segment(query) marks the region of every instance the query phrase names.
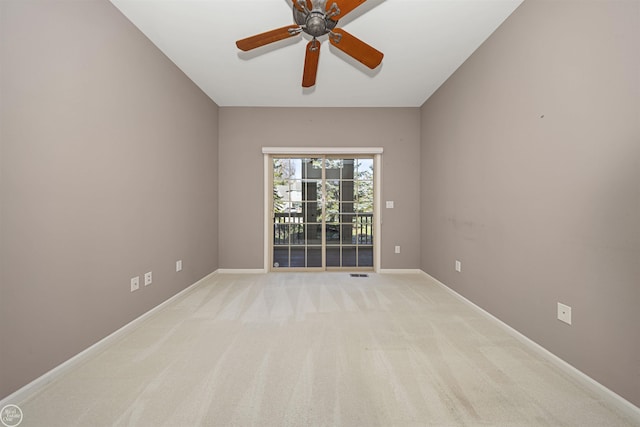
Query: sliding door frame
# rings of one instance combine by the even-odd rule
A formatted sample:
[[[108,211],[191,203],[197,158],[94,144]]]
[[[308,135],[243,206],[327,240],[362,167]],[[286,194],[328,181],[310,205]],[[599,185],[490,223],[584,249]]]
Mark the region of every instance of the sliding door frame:
[[[381,194],[382,172],[382,161],[383,147],[262,147],[264,176],[263,182],[264,204],[264,245],[263,249],[264,261],[264,272],[271,272],[271,237],[272,219],[271,215],[272,189],[272,178],[271,160],[272,156],[299,156],[303,157],[326,156],[372,156],[374,163],[374,223],[373,268],[376,273],[380,271],[381,247]]]

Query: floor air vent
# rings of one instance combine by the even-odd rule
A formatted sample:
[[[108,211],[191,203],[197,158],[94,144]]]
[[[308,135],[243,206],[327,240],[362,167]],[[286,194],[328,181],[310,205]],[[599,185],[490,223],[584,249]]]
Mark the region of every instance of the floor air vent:
[[[351,273],[350,276],[353,277],[369,277],[368,274],[361,274],[355,273]]]

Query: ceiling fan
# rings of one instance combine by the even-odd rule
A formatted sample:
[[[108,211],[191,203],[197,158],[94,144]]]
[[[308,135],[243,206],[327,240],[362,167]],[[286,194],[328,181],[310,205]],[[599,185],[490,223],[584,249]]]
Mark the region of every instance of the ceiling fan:
[[[342,29],[336,27],[339,20],[367,0],[293,0],[293,16],[296,24],[283,27],[249,37],[236,42],[237,47],[244,52],[278,41],[295,36],[303,32],[312,36],[312,40],[307,44],[302,82],[302,87],[310,87],[315,85],[321,43],[317,38],[328,34],[329,43],[371,69],[375,69],[381,62],[384,54]]]

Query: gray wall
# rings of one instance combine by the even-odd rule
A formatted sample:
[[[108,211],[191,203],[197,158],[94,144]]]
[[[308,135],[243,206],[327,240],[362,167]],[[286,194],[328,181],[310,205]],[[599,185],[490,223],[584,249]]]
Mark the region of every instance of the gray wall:
[[[233,108],[222,107],[220,111],[219,154],[220,158],[219,169],[220,184],[219,189],[219,268],[238,269],[260,269],[264,267],[263,244],[263,156],[261,150],[263,146],[304,147],[350,146],[383,147],[382,200],[394,200],[395,209],[382,209],[381,268],[390,269],[418,268],[420,261],[419,213],[420,149],[420,110],[416,108]],[[394,254],[394,245],[401,245],[401,254]]]
[[[422,108],[422,269],[633,403],[640,405],[640,133],[640,1],[533,1],[527,0]],[[557,301],[573,307],[573,326],[556,321]],[[462,261],[462,273],[454,273],[454,260]]]
[[[0,82],[0,201],[0,398],[9,394],[211,272],[217,269],[217,107],[107,1],[0,1],[0,59],[2,63]],[[154,284],[130,294],[129,279],[153,270]],[[184,271],[175,274],[175,260],[183,259]]]

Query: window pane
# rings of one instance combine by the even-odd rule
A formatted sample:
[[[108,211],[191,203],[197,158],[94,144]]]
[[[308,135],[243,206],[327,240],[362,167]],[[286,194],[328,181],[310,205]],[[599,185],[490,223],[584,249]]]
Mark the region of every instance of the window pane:
[[[273,250],[273,255],[274,259],[273,266],[277,268],[280,267],[289,267],[289,251],[288,247],[275,247]]]
[[[373,204],[374,189],[372,181],[357,181],[355,190],[356,194],[356,200],[362,203],[368,203]]]
[[[340,222],[343,223],[347,224],[352,223],[356,223],[356,219],[357,219],[356,215],[352,213],[348,213],[344,214],[344,213],[340,215]]]
[[[369,231],[368,233],[363,230],[360,231],[362,232],[358,232],[355,238],[355,242],[356,241],[358,245],[372,245],[373,243],[373,236],[372,232]]]
[[[322,267],[322,248],[318,246],[318,247],[313,246],[307,248],[307,267]]]
[[[290,159],[289,160],[289,167],[290,169],[289,174],[289,178],[292,179],[298,179],[298,180],[302,178],[302,159],[294,158]]]
[[[340,225],[338,224],[326,224],[326,240],[327,244],[339,244],[340,242]]]
[[[320,159],[304,159],[303,163],[304,165],[303,178],[308,179],[318,179],[318,180],[322,178],[322,164]]]
[[[313,180],[307,180],[302,183],[302,200],[307,201],[317,201],[321,200],[322,196],[322,189],[321,182]]]
[[[326,168],[325,173],[327,179],[340,179],[341,176],[342,160],[338,159],[326,159]]]
[[[361,158],[357,160],[356,171],[356,176],[360,179],[366,179],[373,180],[373,159],[367,159]]]
[[[326,263],[327,267],[339,267],[341,262],[340,257],[340,247],[327,247],[326,250]]]
[[[341,203],[340,207],[340,211],[343,213],[351,213],[355,212],[355,207],[354,203],[348,202],[344,203]]]
[[[289,212],[290,212],[292,208],[292,204],[290,202],[284,201],[284,198],[283,200],[280,204],[281,208],[279,213],[284,214],[279,216],[283,218],[289,216]],[[282,222],[288,222],[288,220],[286,220]]]
[[[285,200],[294,202],[298,202],[302,200],[302,180],[290,180],[289,183],[288,195],[285,196]]]
[[[356,229],[353,224],[341,224],[342,243],[345,244],[352,244],[356,243],[355,240],[355,236],[354,232]]]
[[[355,267],[356,265],[356,248],[354,247],[343,247],[342,250],[342,266],[345,267]]]
[[[300,202],[292,202],[290,205],[290,216],[293,217],[302,217],[302,203]],[[299,222],[297,221],[291,221],[294,222]]]
[[[300,223],[301,224],[290,224],[290,243],[293,245],[305,245],[306,243],[305,234],[305,230],[304,225]]]
[[[358,266],[363,267],[373,267],[373,248],[369,247],[358,247]]]
[[[321,213],[322,215],[321,206],[317,203],[313,202],[303,203],[302,211],[303,209],[303,214],[304,222],[309,223],[313,223],[321,221]]]
[[[355,200],[357,195],[355,191],[355,186],[354,181],[341,181],[341,201],[346,202],[350,202]]]
[[[274,245],[285,245],[289,244],[289,228],[288,224],[281,224],[277,223],[279,224],[274,224]]]
[[[357,223],[356,230],[358,244],[373,244],[373,235],[374,225],[372,220],[372,216],[368,215],[363,216],[359,215],[356,219]]]
[[[342,171],[341,178],[344,180],[350,180],[354,179],[355,166],[355,162],[354,159],[343,159],[342,162]]]
[[[321,228],[321,224],[305,224],[306,230],[306,234],[307,244],[322,244]]]
[[[327,202],[340,202],[340,180],[327,180],[325,185],[326,185],[326,193]]]
[[[354,209],[357,213],[362,214],[367,214],[372,215],[373,213],[373,206],[367,203],[358,203],[354,204]]]
[[[290,254],[290,267],[305,267],[306,262],[305,258],[307,257],[305,255],[306,251],[304,247],[291,247]]]
[[[328,202],[327,204],[326,202],[325,213],[326,222],[339,222],[340,218],[339,213],[340,213],[339,209],[340,207],[339,203],[335,202]]]

